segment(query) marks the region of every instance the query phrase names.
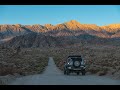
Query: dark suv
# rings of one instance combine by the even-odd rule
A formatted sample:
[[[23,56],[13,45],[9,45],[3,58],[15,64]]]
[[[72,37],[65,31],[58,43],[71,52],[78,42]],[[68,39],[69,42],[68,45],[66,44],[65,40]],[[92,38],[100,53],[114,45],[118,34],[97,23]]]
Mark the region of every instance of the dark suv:
[[[67,60],[63,63],[65,63],[64,68],[64,74],[70,75],[69,74],[74,72],[78,74],[76,75],[79,75],[81,71],[82,75],[85,75],[86,71],[85,70],[85,65],[84,61],[81,56],[68,56]]]

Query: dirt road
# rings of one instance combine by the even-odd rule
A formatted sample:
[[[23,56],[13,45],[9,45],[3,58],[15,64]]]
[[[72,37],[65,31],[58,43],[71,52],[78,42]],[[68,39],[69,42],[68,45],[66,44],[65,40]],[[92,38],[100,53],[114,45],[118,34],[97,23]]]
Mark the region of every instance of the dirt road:
[[[44,70],[43,74],[39,74],[35,75],[26,76],[19,78],[18,78],[15,80],[9,83],[9,85],[120,85],[120,80],[113,80],[107,77],[102,76],[88,75],[83,76],[81,75],[72,74],[68,76],[64,75],[63,72],[58,69],[55,64],[52,57],[49,58],[48,67],[47,65],[45,72]]]

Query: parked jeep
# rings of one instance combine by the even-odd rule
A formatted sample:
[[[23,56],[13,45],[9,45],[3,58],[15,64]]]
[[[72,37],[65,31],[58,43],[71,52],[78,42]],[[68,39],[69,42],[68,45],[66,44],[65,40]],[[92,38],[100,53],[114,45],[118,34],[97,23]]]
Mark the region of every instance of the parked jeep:
[[[64,73],[65,75],[69,75],[71,73],[77,73],[77,75],[79,75],[81,71],[82,75],[85,75],[86,71],[85,70],[85,63],[81,56],[68,56],[67,60],[63,63],[65,63],[64,68]]]

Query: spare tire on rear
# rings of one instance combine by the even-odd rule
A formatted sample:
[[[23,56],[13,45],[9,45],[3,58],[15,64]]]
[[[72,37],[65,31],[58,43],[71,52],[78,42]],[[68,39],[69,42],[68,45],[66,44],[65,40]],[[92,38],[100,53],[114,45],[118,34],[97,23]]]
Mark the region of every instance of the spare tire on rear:
[[[78,61],[74,61],[73,63],[74,67],[77,67],[75,68],[80,67],[80,63],[81,65],[80,61],[76,60]]]

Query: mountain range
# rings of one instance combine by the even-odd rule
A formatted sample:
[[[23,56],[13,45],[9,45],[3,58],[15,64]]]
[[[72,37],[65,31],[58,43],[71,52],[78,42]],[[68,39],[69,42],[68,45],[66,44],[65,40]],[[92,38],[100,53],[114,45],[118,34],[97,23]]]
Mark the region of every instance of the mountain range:
[[[34,25],[23,25],[19,24],[11,25],[0,25],[0,41],[5,43],[3,44],[11,47],[20,45],[22,47],[38,47],[61,46],[61,45],[63,46],[67,45],[76,44],[82,42],[91,43],[95,43],[99,44],[104,43],[108,43],[110,44],[114,42],[115,44],[119,44],[120,36],[120,24],[111,24],[107,26],[98,26],[94,24],[82,24],[74,20],[71,20],[71,21],[60,24],[54,25],[49,24],[41,25],[38,24]]]

